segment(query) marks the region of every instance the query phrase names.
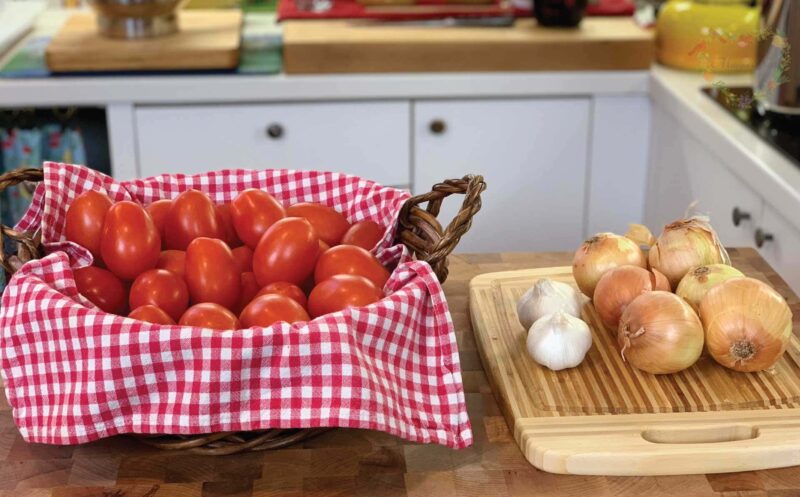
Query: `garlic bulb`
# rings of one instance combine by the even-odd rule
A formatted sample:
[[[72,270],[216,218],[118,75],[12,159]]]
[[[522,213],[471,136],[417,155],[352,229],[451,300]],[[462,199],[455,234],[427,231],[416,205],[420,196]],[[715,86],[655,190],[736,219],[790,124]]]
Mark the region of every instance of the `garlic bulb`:
[[[558,311],[541,318],[534,323],[529,330],[526,343],[529,354],[538,364],[545,366],[554,371],[574,367],[580,364],[591,347],[592,343],[591,331],[585,322],[562,311]]]
[[[580,317],[582,304],[577,290],[567,283],[546,279],[540,279],[524,293],[517,303],[517,313],[520,322],[525,329],[529,329],[534,322],[546,315],[561,311],[575,317]]]

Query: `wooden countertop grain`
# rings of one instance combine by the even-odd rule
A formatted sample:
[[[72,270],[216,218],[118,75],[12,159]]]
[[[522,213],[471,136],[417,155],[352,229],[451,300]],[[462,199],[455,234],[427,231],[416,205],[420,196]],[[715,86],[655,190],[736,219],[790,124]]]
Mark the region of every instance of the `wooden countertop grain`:
[[[569,253],[507,253],[451,256],[450,277],[444,286],[457,332],[468,409],[475,437],[474,446],[457,452],[440,446],[409,443],[389,435],[363,430],[333,430],[300,445],[277,451],[218,457],[168,453],[144,445],[127,437],[115,437],[84,445],[63,447],[24,443],[15,427],[4,395],[0,397],[0,497],[143,497],[292,496],[434,497],[621,496],[755,496],[784,497],[800,495],[800,467],[742,473],[660,477],[617,477],[556,475],[538,471],[525,460],[513,440],[484,373],[473,336],[468,311],[468,280],[481,273],[527,268],[568,265],[572,259]],[[735,265],[745,270],[756,266],[792,304],[797,322],[799,300],[753,249],[735,249],[730,251]]]

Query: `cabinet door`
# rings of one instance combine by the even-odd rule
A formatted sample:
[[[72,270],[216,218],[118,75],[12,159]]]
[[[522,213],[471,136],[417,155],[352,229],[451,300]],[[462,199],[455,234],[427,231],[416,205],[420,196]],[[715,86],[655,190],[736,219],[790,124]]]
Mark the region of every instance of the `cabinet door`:
[[[272,168],[311,169],[342,172],[357,175],[387,185],[408,186],[410,182],[410,104],[406,102],[328,102],[312,103],[201,106],[159,106],[137,108],[136,113],[139,170],[142,176],[173,172],[192,173],[229,168]]]
[[[569,250],[577,247],[583,237],[588,142],[589,100],[582,98],[563,99],[526,99],[416,102],[414,108],[414,151],[413,188],[417,193],[426,191],[432,185],[444,179],[460,177],[469,172],[484,175],[488,187],[483,196],[482,210],[476,215],[471,231],[460,242],[458,251],[465,252]],[[444,202],[440,219],[445,226],[457,210],[461,198],[452,198]]]
[[[724,166],[721,161],[667,113],[663,109],[655,108],[653,114],[649,191],[646,202],[647,223],[657,236],[665,224],[682,217],[693,202],[697,203],[693,212],[708,215],[722,242],[727,246],[754,246],[755,223],[760,218],[763,204],[761,197],[736,175]],[[734,211],[739,212],[738,223],[734,220]]]
[[[767,204],[764,208],[763,216],[758,225],[762,235],[763,245],[759,250],[762,255],[770,264],[791,287],[795,293],[800,294],[800,230]]]

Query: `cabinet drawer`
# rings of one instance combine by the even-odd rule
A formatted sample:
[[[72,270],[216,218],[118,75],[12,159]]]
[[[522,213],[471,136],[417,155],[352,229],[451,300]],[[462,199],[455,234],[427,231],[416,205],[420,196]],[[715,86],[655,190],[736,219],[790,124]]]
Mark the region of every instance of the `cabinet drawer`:
[[[800,231],[767,203],[764,207],[764,213],[758,228],[754,235],[754,240],[761,239],[762,246],[759,250],[762,255],[796,293],[800,293],[800,244]]]
[[[343,172],[374,180],[385,185],[406,185],[410,184],[409,141],[409,104],[405,102],[382,102],[354,103],[329,103],[205,106],[173,106],[141,107],[136,110],[137,145],[139,174],[145,176],[170,172],[194,173],[229,168],[273,168],[312,169]]]

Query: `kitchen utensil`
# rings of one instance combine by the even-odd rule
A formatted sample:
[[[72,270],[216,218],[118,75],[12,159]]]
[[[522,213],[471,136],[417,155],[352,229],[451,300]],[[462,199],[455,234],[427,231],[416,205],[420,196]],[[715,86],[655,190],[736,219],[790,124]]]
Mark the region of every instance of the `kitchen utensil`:
[[[706,355],[686,371],[667,375],[653,375],[638,371],[621,359],[613,330],[605,329],[591,303],[585,304],[582,316],[592,330],[594,344],[581,365],[555,373],[531,360],[525,347],[526,333],[516,317],[516,300],[540,277],[574,284],[570,266],[484,274],[470,282],[470,309],[475,337],[483,365],[514,438],[527,459],[537,468],[556,473],[618,475],[652,475],[709,473],[752,470],[800,464],[800,343],[796,329],[786,352],[772,370],[758,373],[739,373],[722,367]],[[739,264],[743,260],[734,251],[734,264],[747,275],[767,281],[767,275],[752,264]],[[746,258],[767,266],[753,250]],[[794,313],[800,312],[797,297],[791,296]]]
[[[674,67],[712,72],[738,72],[751,71],[755,65],[758,30],[759,9],[742,0],[724,1],[719,0],[707,1],[673,0],[663,5],[659,12],[656,25],[657,35],[657,56],[660,63]]]
[[[90,4],[97,13],[97,25],[101,34],[110,38],[129,39],[148,38],[175,34],[178,30],[176,11],[185,0],[89,0]]]
[[[153,71],[229,70],[238,67],[242,20],[242,13],[238,10],[190,10],[182,13],[181,18],[182,29],[173,36],[142,39],[135,41],[108,38],[96,32],[94,15],[90,13],[76,13],[71,16],[46,49],[47,67],[53,72]]]
[[[587,0],[534,0],[534,14],[539,24],[544,26],[559,27],[574,27],[578,25],[583,18],[587,7]]]
[[[758,64],[755,72],[754,91],[757,101],[757,107],[762,114],[769,113],[800,115],[800,56],[797,51],[800,50],[800,2],[793,0],[764,0],[763,6],[762,27],[763,38],[758,48]]]

